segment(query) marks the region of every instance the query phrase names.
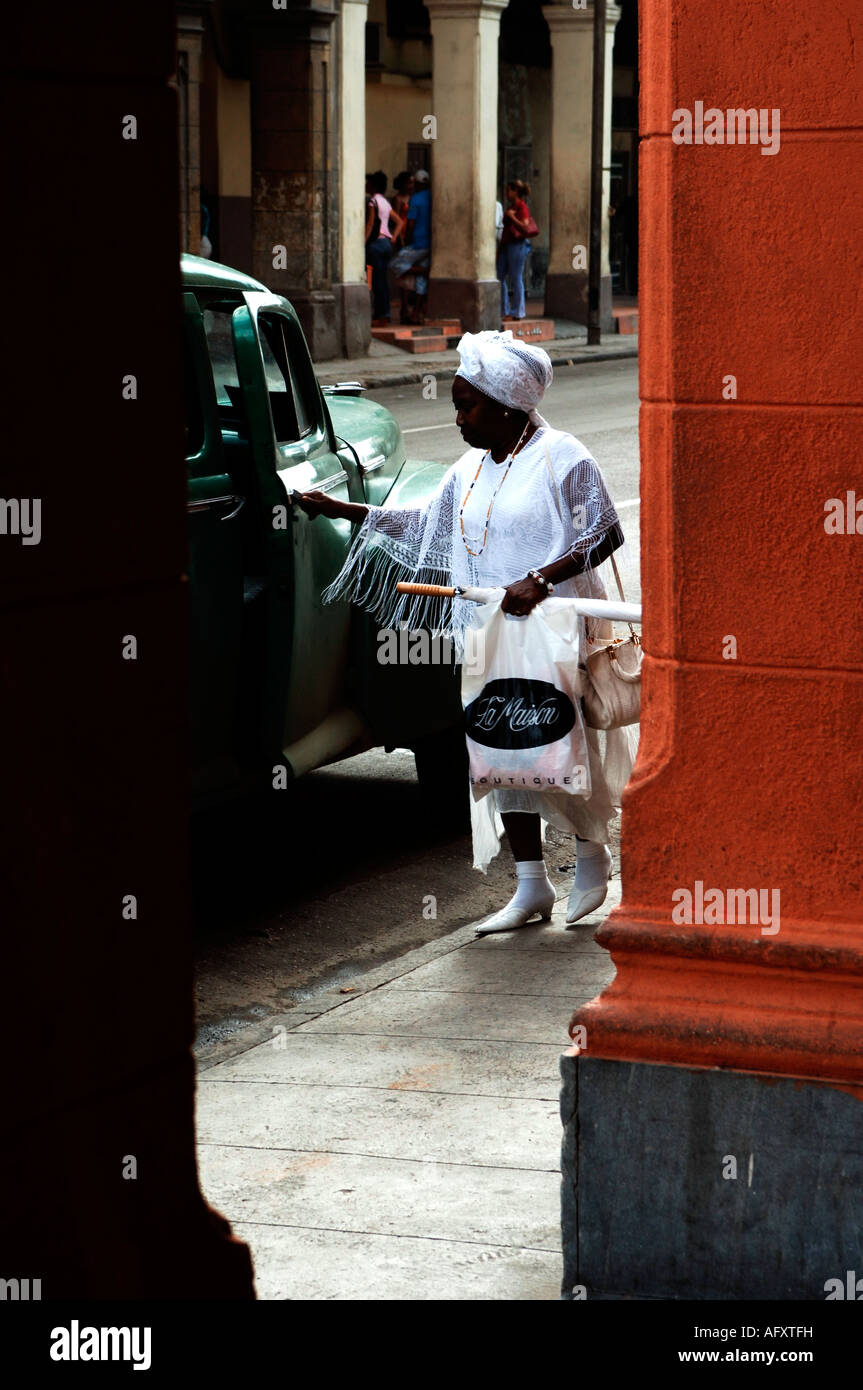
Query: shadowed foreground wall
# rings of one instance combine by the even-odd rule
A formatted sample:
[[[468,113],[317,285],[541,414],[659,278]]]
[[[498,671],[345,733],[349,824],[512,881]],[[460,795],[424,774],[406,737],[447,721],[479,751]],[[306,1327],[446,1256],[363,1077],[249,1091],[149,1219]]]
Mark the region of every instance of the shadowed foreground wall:
[[[813,7],[744,0],[646,0],[641,7],[641,332],[642,556],[645,649],[643,741],[623,812],[623,901],[598,934],[618,968],[613,985],[576,1015],[581,1053],[563,1061],[567,1089],[564,1203],[567,1263],[564,1291],[582,1285],[590,1296],[824,1298],[824,1281],[858,1265],[863,1216],[859,1186],[863,1015],[863,927],[860,914],[863,673],[859,619],[863,606],[863,467],[863,365],[856,302],[863,271],[863,12],[854,0]],[[671,133],[698,104],[720,111],[754,108],[780,137],[774,154],[758,145],[675,143]],[[664,1223],[648,1249],[645,1233],[661,1193]],[[722,1221],[734,1182],[743,1215]],[[739,1072],[730,1110],[728,1081],[707,1068]],[[603,1191],[587,1175],[592,1165],[611,1181]],[[750,900],[741,922],[738,890],[758,890]],[[625,1125],[600,1123],[623,1105]],[[668,1184],[686,1153],[685,1180]],[[746,1274],[765,1259],[770,1276]]]
[[[10,530],[0,536],[0,659],[4,710],[2,880],[4,930],[2,1146],[4,1169],[0,1278],[41,1281],[41,1298],[252,1298],[250,1254],[199,1195],[195,1165],[192,982],[186,875],[184,518],[185,512],[179,298],[177,170],[173,5],[139,0],[119,6],[99,0],[82,11],[55,2],[16,14],[4,59],[5,190],[7,378],[15,374],[4,417],[3,497],[41,503],[41,539],[27,546]]]

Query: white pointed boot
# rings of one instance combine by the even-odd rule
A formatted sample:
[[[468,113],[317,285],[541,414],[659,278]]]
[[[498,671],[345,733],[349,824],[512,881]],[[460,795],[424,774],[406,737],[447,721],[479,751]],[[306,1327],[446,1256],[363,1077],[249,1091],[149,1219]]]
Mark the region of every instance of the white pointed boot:
[[[549,920],[556,898],[555,890],[547,875],[544,861],[519,861],[516,865],[519,882],[518,890],[508,905],[490,918],[475,927],[477,936],[515,929],[526,925],[538,915],[543,922]]]
[[[600,853],[586,856],[579,850],[575,877],[569,898],[567,910],[566,923],[570,925],[596,911],[605,901],[612,872],[613,859],[608,846],[602,845]]]

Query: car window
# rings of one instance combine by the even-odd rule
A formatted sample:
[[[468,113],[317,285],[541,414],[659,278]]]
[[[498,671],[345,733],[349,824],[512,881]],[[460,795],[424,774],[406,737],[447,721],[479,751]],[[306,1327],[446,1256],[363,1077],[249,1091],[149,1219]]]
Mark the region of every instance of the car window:
[[[295,442],[312,432],[317,418],[308,383],[299,378],[291,369],[290,336],[293,325],[280,314],[263,313],[258,316],[259,337],[275,435],[278,442],[284,444]],[[245,412],[235,354],[232,326],[233,314],[238,305],[234,303],[211,303],[203,310],[203,319],[222,429],[246,433]]]
[[[239,378],[235,358],[232,331],[232,316],[234,307],[211,307],[204,309],[203,321],[212,368],[218,404],[229,408],[232,404],[232,391],[234,402],[239,391]]]
[[[258,320],[263,357],[277,438],[280,443],[295,441],[312,432],[315,416],[306,399],[303,384],[292,370],[287,331],[290,327],[281,315],[261,313]]]

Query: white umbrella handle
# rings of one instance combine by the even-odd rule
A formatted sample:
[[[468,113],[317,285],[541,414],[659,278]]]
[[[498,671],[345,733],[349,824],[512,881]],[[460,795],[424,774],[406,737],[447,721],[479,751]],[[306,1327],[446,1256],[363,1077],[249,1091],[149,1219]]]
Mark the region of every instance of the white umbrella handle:
[[[607,600],[583,598],[577,596],[564,600],[572,603],[581,616],[627,623],[642,624],[642,605],[615,600]]]
[[[563,601],[571,603],[579,615],[618,622],[641,624],[642,620],[642,605],[618,601],[567,596]],[[452,597],[457,596],[469,601],[484,603],[497,601],[502,598],[505,590],[499,587],[489,588],[446,586],[420,583],[399,582],[396,586],[398,592],[429,596]]]
[[[560,601],[572,604],[578,614],[585,617],[637,624],[642,623],[642,608],[640,604],[628,603],[618,600],[609,600],[585,598],[577,596],[562,596]],[[505,592],[503,588],[474,588],[466,587],[458,592],[460,597],[481,603],[498,601]]]

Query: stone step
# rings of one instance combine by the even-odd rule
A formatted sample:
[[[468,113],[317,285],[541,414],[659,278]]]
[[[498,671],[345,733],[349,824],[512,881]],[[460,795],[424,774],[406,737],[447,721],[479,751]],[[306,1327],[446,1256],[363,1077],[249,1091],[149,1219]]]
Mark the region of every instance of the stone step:
[[[449,346],[454,345],[450,338],[441,334],[426,336],[418,335],[396,344],[412,354],[420,354],[446,351]]]
[[[421,330],[407,327],[389,326],[372,328],[371,333],[372,337],[378,341],[394,344],[400,346],[408,339]]]
[[[371,331],[374,336],[386,341],[396,335],[401,336],[421,335],[426,336],[440,333],[447,335],[460,334],[462,330],[458,320],[429,320],[424,324],[420,325],[402,324],[395,322],[379,327],[373,327]]]
[[[638,334],[638,309],[615,312],[614,316],[616,324],[616,330],[618,334]]]
[[[463,332],[459,319],[445,319],[433,320],[429,319],[422,325],[409,325],[412,331],[424,334],[439,332],[445,335],[459,334]]]
[[[638,334],[638,307],[636,302],[632,304],[620,304],[613,306],[612,313],[615,323],[615,329],[618,334]]]
[[[372,335],[376,340],[388,343],[411,353],[421,353],[443,351],[458,344],[462,331],[457,320],[428,321],[425,325],[404,325],[392,324],[386,327],[372,328]]]
[[[543,318],[531,318],[520,320],[505,320],[501,326],[503,330],[510,329],[515,337],[532,342],[538,342],[552,340],[555,336],[555,327],[554,320]]]

